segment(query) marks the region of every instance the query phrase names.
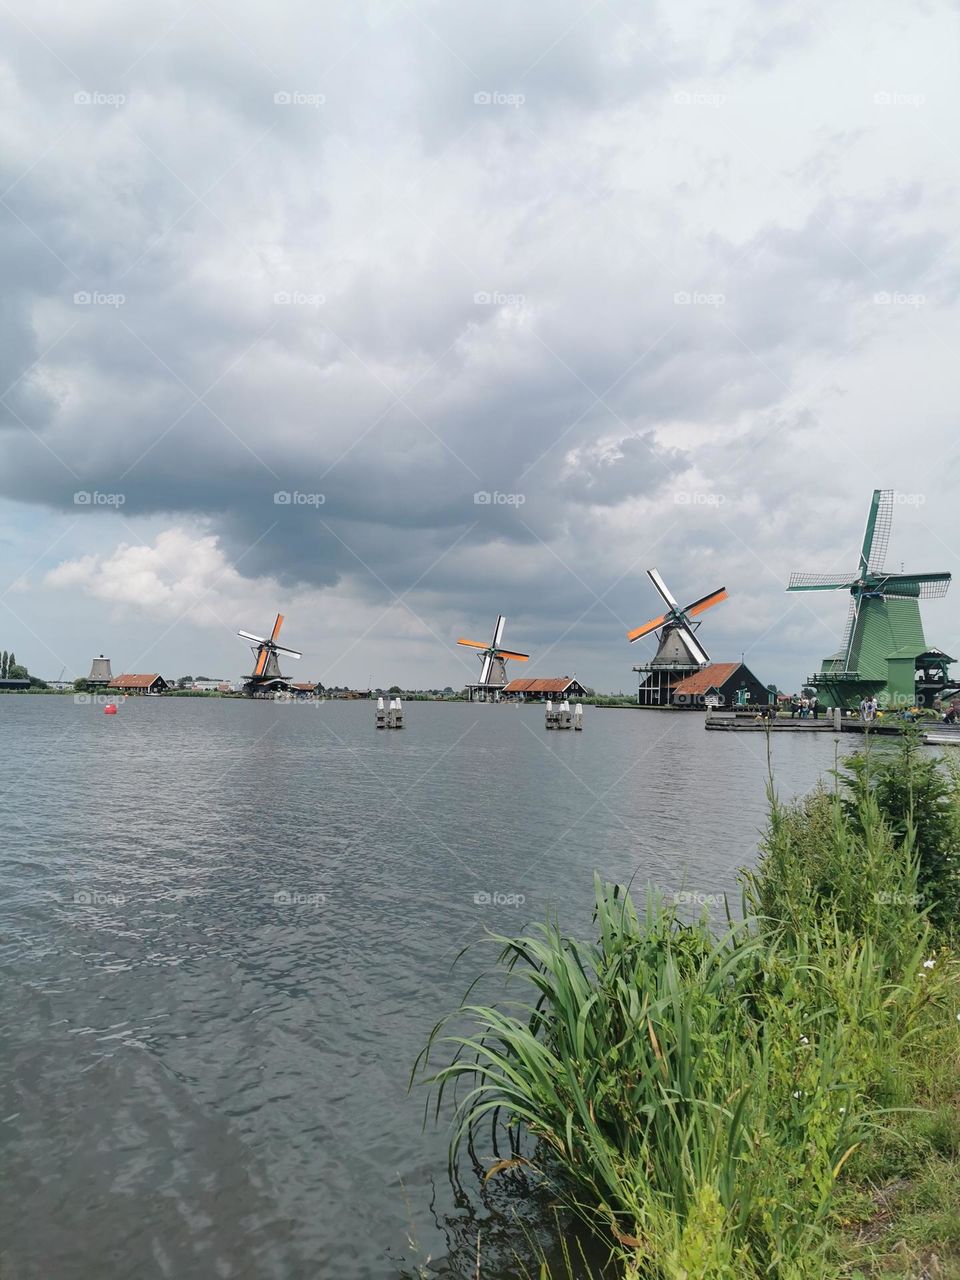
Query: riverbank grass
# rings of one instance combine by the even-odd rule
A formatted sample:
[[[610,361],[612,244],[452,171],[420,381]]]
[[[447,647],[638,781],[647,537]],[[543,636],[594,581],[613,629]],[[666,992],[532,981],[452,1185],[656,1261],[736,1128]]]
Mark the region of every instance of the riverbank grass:
[[[476,1155],[495,1134],[512,1158],[489,1158],[490,1171],[520,1166],[610,1242],[617,1276],[673,1280],[960,1274],[960,971],[954,946],[960,795],[955,776],[928,770],[913,743],[881,761],[857,758],[834,787],[787,807],[771,796],[770,824],[759,865],[743,875],[743,920],[685,922],[659,893],[648,889],[640,905],[623,888],[596,882],[595,939],[568,938],[553,920],[520,938],[496,937],[508,998],[496,1006],[466,1003],[436,1026],[421,1061],[439,1108],[448,1092],[455,1099],[452,1158],[466,1145]],[[937,805],[937,822],[917,811],[920,803]]]

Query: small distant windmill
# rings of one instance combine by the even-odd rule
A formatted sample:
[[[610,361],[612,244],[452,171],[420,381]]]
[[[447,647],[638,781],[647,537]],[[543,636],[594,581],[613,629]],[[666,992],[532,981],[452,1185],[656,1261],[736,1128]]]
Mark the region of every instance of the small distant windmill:
[[[250,696],[268,696],[274,692],[288,687],[288,682],[279,670],[278,654],[282,653],[297,660],[303,656],[300,652],[277,645],[277,638],[284,620],[284,615],[278,613],[269,638],[265,638],[240,630],[237,635],[253,642],[252,651],[256,656],[255,668],[244,684],[244,693]]]
[[[631,643],[653,632],[659,632],[657,653],[650,662],[633,668],[644,677],[637,692],[640,705],[656,706],[670,705],[672,689],[683,679],[709,664],[709,656],[696,634],[701,624],[699,615],[728,597],[727,588],[721,587],[681,608],[656,568],[647,569],[647,575],[667,606],[666,612],[626,634]]]
[[[500,691],[507,683],[505,662],[509,659],[525,662],[529,660],[529,655],[500,648],[505,622],[505,615],[499,615],[495,627],[492,641],[489,645],[462,638],[457,640],[457,644],[481,650],[480,657],[482,663],[479,682],[467,686],[471,700],[498,697]]]
[[[955,660],[939,650],[927,649],[919,607],[918,599],[944,597],[951,581],[950,572],[887,572],[883,567],[892,525],[894,490],[877,490],[873,492],[856,573],[840,574],[796,572],[789,579],[787,591],[846,590],[850,592],[848,615],[839,651],[823,661],[819,672],[808,678],[826,705],[855,708],[864,696],[871,694],[887,705],[923,705],[948,685],[948,665]]]
[[[113,679],[111,660],[102,654],[92,659],[90,674],[87,678],[89,684],[97,686],[104,686],[109,684]]]

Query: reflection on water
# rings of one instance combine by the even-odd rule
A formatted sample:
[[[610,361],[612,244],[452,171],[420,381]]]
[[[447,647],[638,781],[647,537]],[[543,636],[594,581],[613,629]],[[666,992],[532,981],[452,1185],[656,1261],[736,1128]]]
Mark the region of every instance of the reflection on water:
[[[608,878],[653,880],[670,892],[718,896],[735,889],[736,867],[752,858],[763,821],[766,762],[762,736],[704,734],[700,715],[588,709],[584,734],[545,734],[537,708],[408,704],[404,734],[376,733],[369,703],[261,704],[224,700],[129,700],[115,718],[64,697],[0,697],[5,756],[0,885],[3,905],[2,1125],[6,1175],[3,1274],[19,1280],[113,1280],[134,1275],[273,1278],[390,1276],[431,1259],[438,1275],[469,1276],[475,1271],[478,1228],[487,1277],[512,1276],[524,1236],[513,1224],[515,1173],[493,1180],[483,1193],[466,1168],[461,1192],[445,1178],[447,1129],[422,1125],[423,1090],[408,1094],[409,1069],[439,1014],[456,1005],[484,958],[453,958],[488,929],[511,933],[555,910],[570,929],[589,931],[593,870]],[[833,738],[780,735],[772,742],[778,786],[785,795],[805,790],[834,762]],[[537,1201],[520,1209],[543,1240]]]

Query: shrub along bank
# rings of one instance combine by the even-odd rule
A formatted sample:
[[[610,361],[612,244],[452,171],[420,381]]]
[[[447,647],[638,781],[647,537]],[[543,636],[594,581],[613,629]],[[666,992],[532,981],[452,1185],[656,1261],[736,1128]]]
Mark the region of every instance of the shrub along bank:
[[[758,866],[743,873],[744,920],[685,923],[657,891],[649,889],[639,904],[621,887],[596,882],[595,938],[580,942],[549,921],[521,938],[498,937],[499,962],[509,974],[508,1001],[498,1007],[466,1003],[435,1027],[420,1064],[440,1103],[449,1090],[457,1101],[451,1152],[480,1151],[493,1126],[506,1140],[513,1158],[491,1163],[491,1175],[519,1166],[610,1240],[617,1275],[665,1280],[731,1280],[872,1275],[960,1276],[960,970],[956,950],[960,782],[909,739],[894,754],[857,756],[836,777],[834,787],[789,806],[771,796],[770,821]]]

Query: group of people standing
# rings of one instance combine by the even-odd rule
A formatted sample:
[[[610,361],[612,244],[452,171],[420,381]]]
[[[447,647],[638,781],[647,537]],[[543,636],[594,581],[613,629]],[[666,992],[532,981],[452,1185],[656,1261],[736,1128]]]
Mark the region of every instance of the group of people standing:
[[[821,708],[816,694],[809,697],[805,696],[801,697],[794,695],[791,699],[790,707],[791,713],[791,718],[809,718],[818,719]]]
[[[815,692],[809,696],[791,695],[788,702],[784,695],[780,695],[781,705],[789,707],[791,719],[819,718],[822,707]],[[941,705],[939,698],[933,702],[933,709],[946,724],[960,724],[960,699],[955,698],[947,705]],[[862,722],[871,723],[879,718],[879,706],[875,694],[866,694],[859,704],[859,717]],[[894,713],[887,707],[887,714],[898,714],[901,719],[912,720],[922,718],[923,709],[917,705]],[[773,702],[768,706],[762,707],[757,713],[756,719],[771,719],[777,716],[777,704]]]

